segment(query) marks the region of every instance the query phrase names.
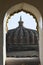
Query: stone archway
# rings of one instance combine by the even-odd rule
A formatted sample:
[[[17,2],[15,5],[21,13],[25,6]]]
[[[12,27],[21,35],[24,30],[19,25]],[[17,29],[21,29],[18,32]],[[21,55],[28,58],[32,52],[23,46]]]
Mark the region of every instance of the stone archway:
[[[22,10],[29,12],[35,16],[37,20],[38,24],[39,32],[39,44],[40,56],[40,61],[41,59],[41,42],[42,44],[41,40],[42,42],[41,37],[42,25],[42,17],[40,13],[37,8],[29,4],[25,3],[20,3],[18,4],[13,6],[6,12],[3,23],[5,24],[3,24],[4,28],[3,26],[4,30],[3,28],[4,32],[4,45],[3,49],[4,49],[3,55],[5,56],[4,58],[4,62],[5,62],[6,56],[6,55],[4,55],[6,52],[5,45],[6,47],[6,25],[7,27],[6,23],[8,23],[8,20],[10,16],[14,13],[19,11]]]

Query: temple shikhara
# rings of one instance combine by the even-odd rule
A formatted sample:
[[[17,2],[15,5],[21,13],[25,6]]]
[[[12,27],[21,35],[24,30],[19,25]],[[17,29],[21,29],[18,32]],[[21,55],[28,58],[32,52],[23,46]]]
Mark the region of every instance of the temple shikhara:
[[[6,35],[6,54],[9,59],[10,57],[14,59],[14,58],[18,58],[19,60],[17,61],[22,63],[17,65],[38,65],[39,65],[40,62],[39,57],[39,35],[38,31],[30,29],[28,29],[25,27],[23,25],[22,17],[20,15],[20,19],[19,23],[18,21],[19,25],[17,28],[9,30],[8,31]],[[14,64],[14,61],[15,60],[10,61],[13,62],[14,65],[15,65],[16,65],[16,63]],[[7,61],[6,64],[7,65]],[[20,60],[20,58],[21,58],[21,59]]]

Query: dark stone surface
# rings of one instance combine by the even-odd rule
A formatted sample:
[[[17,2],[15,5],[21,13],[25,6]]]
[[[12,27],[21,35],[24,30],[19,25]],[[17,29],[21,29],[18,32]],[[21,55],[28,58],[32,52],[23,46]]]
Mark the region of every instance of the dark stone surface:
[[[21,51],[37,51],[39,54],[39,36],[37,31],[36,30],[28,29],[23,26],[23,22],[20,17],[19,25],[16,29],[8,30],[7,34],[6,35],[6,49],[7,53],[13,52],[18,51],[16,52]],[[13,54],[12,55],[13,57]],[[36,55],[37,57],[37,54]],[[10,55],[9,54],[9,56],[10,56]],[[29,56],[29,55],[28,54],[28,56]]]

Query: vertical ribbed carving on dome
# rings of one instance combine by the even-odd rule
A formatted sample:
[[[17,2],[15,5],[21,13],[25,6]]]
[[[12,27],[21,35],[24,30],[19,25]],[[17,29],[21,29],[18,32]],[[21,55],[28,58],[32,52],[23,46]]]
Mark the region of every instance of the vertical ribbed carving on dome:
[[[23,43],[23,30],[21,26],[19,35],[20,37],[20,44]]]
[[[37,45],[39,43],[39,39],[38,32],[34,32],[34,41]]]
[[[34,34],[31,30],[30,32],[30,36],[31,36],[30,40],[31,44],[34,44]]]
[[[24,27],[23,31],[24,29],[25,39],[24,41],[27,43],[25,44],[29,44],[29,33],[28,32]]]
[[[18,35],[20,28],[17,28],[15,33],[14,34],[14,44],[16,44],[18,40]]]

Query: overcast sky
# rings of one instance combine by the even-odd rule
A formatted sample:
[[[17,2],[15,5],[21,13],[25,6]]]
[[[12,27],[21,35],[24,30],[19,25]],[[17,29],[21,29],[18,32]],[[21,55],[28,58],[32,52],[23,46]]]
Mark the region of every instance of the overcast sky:
[[[29,14],[22,11],[18,13],[17,13],[12,16],[11,17],[8,21],[8,30],[18,27],[19,24],[18,23],[20,20],[20,15],[22,18],[23,23],[24,21],[23,25],[24,27],[29,28],[36,30],[36,21],[33,17],[33,16]]]

